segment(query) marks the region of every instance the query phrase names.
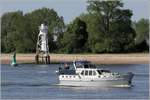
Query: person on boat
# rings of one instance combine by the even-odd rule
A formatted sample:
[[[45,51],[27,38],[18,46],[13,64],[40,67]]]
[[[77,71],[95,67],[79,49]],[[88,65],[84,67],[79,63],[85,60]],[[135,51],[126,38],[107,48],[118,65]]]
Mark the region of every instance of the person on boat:
[[[69,66],[66,62],[64,66],[65,69],[69,69]]]

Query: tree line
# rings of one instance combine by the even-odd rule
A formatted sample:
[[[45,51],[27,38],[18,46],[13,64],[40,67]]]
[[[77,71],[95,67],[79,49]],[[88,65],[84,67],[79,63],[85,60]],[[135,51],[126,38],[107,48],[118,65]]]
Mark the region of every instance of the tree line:
[[[120,1],[95,1],[89,0],[87,7],[87,13],[83,13],[68,24],[65,24],[62,16],[59,16],[55,10],[47,8],[43,8],[35,10],[29,13],[24,14],[22,11],[18,11],[5,13],[1,16],[1,53],[7,53],[12,52],[15,48],[17,52],[24,53],[31,53],[36,52],[36,47],[37,39],[39,32],[38,26],[43,23],[46,23],[48,27],[49,52],[54,53],[115,53],[138,52],[149,52],[149,19],[142,19],[136,22],[132,22],[131,18],[133,14],[130,9],[123,9],[123,3]],[[57,36],[57,40],[54,39],[54,35]]]

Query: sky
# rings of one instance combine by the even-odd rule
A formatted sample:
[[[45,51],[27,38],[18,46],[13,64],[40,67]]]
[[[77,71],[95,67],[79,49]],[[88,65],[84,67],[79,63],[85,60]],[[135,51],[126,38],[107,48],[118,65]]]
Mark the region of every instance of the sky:
[[[1,15],[6,12],[21,10],[22,11],[25,13],[31,12],[32,11],[36,9],[42,8],[43,7],[52,8],[57,12],[59,16],[63,16],[65,23],[68,23],[74,19],[82,13],[85,13],[86,11],[86,6],[89,5],[85,2],[88,0],[0,0],[0,15]],[[142,18],[149,18],[150,13],[149,8],[150,10],[149,4],[150,6],[150,1],[148,0],[122,0],[124,4],[124,8],[129,9],[131,9],[133,12],[132,20],[135,21],[137,21]]]

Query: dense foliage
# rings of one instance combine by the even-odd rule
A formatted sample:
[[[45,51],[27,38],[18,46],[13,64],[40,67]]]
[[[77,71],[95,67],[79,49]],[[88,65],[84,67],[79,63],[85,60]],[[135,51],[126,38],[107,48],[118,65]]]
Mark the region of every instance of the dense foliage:
[[[134,23],[135,30],[136,32],[136,36],[135,40],[136,48],[135,46],[136,51],[145,51],[149,49],[149,20],[147,19],[143,19],[139,20],[139,21]]]
[[[135,32],[133,28],[131,26],[132,22],[131,21],[132,12],[129,10],[125,9],[121,9],[121,7],[124,5],[118,1],[101,1],[103,2],[95,1],[89,1],[88,9],[89,13],[85,15],[82,15],[81,17],[84,21],[85,17],[88,25],[89,41],[89,45],[93,53],[94,52],[127,52],[131,50],[129,49],[132,49],[134,44]],[[86,18],[87,17],[89,18]]]
[[[23,12],[19,11],[6,13],[1,16],[1,52],[7,53],[13,51],[16,47],[17,52],[28,53],[35,52],[36,48],[37,39],[39,31],[38,26],[42,23],[46,23],[48,26],[48,36],[50,52],[63,53],[83,53],[87,52],[92,53],[112,53],[131,52],[148,51],[149,49],[148,44],[149,46],[149,20],[145,19],[141,19],[140,21],[136,22],[132,22],[131,19],[132,15],[132,11],[128,9],[123,9],[123,4],[119,1],[91,1],[86,2],[88,3],[87,9],[88,13],[84,13],[77,17],[70,23],[65,26],[63,18],[64,17],[58,16],[57,12],[52,9],[46,8],[38,9],[29,13],[23,14]],[[57,34],[57,41],[54,41],[53,36]]]
[[[36,48],[37,38],[39,33],[39,29],[38,26],[43,23],[46,23],[48,26],[48,35],[49,41],[50,51],[53,51],[55,47],[55,43],[53,41],[53,36],[52,38],[53,30],[57,27],[59,27],[59,30],[63,29],[64,25],[63,18],[58,16],[56,12],[52,9],[44,8],[40,9],[39,9],[27,14],[23,15],[23,13],[19,11],[16,12],[6,13],[2,16],[2,29],[1,27],[2,33],[2,43],[1,48],[2,46],[2,52],[11,52],[15,47],[18,53],[19,52],[35,52]],[[59,32],[61,32],[60,30]]]
[[[71,23],[68,27],[66,31],[63,35],[62,39],[61,40],[62,47],[61,51],[68,53],[77,53],[81,52],[86,51],[86,46],[87,48],[86,43],[88,38],[88,34],[86,30],[86,23],[78,18],[77,18],[72,22],[74,23]]]

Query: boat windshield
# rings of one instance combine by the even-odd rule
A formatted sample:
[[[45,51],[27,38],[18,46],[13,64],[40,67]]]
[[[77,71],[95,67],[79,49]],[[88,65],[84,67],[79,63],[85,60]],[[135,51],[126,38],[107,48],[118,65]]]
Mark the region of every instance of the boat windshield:
[[[96,66],[87,61],[77,61],[75,62],[76,68],[96,68]]]
[[[89,64],[85,64],[84,67],[85,68],[96,68],[96,66],[90,63]]]

